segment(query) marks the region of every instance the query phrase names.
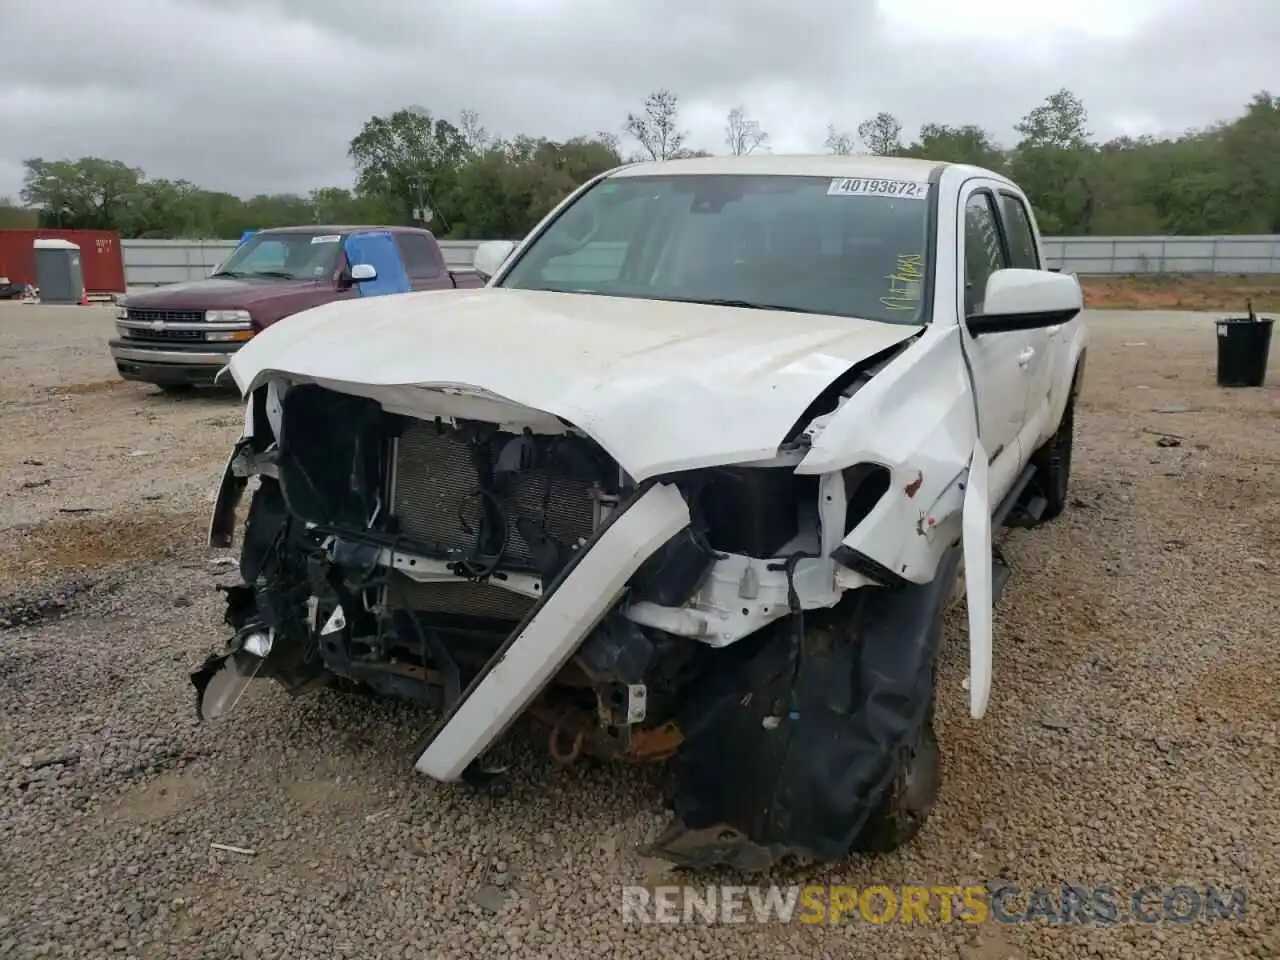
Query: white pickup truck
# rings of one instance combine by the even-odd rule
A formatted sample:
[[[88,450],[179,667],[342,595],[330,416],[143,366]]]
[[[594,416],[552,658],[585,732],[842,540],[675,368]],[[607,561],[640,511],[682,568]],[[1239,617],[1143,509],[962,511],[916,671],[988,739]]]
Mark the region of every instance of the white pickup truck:
[[[229,369],[247,399],[244,434],[229,459],[211,522],[210,544],[231,546],[241,492],[257,478],[240,552],[243,583],[228,591],[229,644],[192,674],[202,717],[223,716],[252,678],[273,678],[293,693],[331,684],[414,698],[440,711],[418,752],[417,770],[438,780],[488,784],[502,776],[488,749],[518,717],[543,723],[552,756],[565,763],[581,755],[672,762],[672,824],[648,851],[684,866],[762,869],[786,854],[822,859],[898,847],[918,831],[938,794],[939,756],[933,725],[935,690],[942,611],[962,580],[969,613],[967,699],[973,719],[984,716],[992,685],[992,606],[1010,571],[992,543],[993,531],[1051,520],[1067,503],[1074,407],[1086,351],[1078,280],[1046,268],[1030,203],[1014,182],[981,168],[898,158],[755,156],[631,164],[597,177],[564,201],[521,243],[487,242],[475,254],[486,288],[327,303],[266,331],[236,352]]]

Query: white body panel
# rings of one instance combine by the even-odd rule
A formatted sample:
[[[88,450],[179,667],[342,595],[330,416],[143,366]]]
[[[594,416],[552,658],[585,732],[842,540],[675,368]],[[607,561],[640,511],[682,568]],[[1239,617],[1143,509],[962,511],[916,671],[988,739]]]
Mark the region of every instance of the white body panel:
[[[411,293],[395,297],[337,301],[301,313],[271,327],[236,352],[229,367],[242,391],[249,392],[277,372],[292,380],[321,382],[343,392],[391,399],[399,411],[427,418],[450,411],[421,387],[485,396],[561,418],[593,438],[638,481],[666,472],[770,457],[807,406],[830,382],[854,364],[919,333],[916,327],[855,319],[598,296],[485,288],[476,290]]]
[[[309,382],[377,400],[386,410],[418,417],[471,418],[550,434],[574,428],[596,440],[637,482],[692,468],[778,460],[818,480],[813,556],[797,563],[794,584],[802,608],[833,606],[848,589],[872,588],[872,581],[831,558],[842,545],[909,582],[928,583],[945,551],[962,543],[970,623],[970,713],[980,719],[990,697],[992,650],[991,515],[1063,415],[1085,339],[1082,320],[1073,318],[1055,327],[972,335],[965,322],[965,201],[980,188],[1023,196],[1015,185],[991,172],[956,164],[943,169],[931,188],[937,199],[930,315],[922,327],[849,318],[569,293],[498,288],[525,250],[591,183],[563,201],[497,266],[487,288],[334,302],[274,325],[234,354],[230,370],[245,395],[269,382],[268,419],[278,429],[281,383]],[[418,769],[440,779],[456,779],[545,685],[619,596],[641,562],[690,521],[688,509],[674,487],[659,484],[615,521],[461,704],[418,762]],[[682,608],[636,602],[621,611],[638,623],[714,646],[730,644],[788,613],[787,577],[768,562],[729,554],[717,560],[701,590]],[[827,156],[722,158],[629,166],[604,175],[756,173],[926,180],[937,165],[920,161]],[[809,450],[779,452],[779,445],[816,397],[851,368],[881,353],[890,358],[834,410],[808,425]],[[843,469],[868,462],[885,466],[891,475],[888,491],[860,523],[846,530]],[[491,584],[531,596],[541,595],[538,578],[520,574]],[[424,558],[414,577],[448,580],[447,565]],[[389,564],[415,563],[387,552]]]

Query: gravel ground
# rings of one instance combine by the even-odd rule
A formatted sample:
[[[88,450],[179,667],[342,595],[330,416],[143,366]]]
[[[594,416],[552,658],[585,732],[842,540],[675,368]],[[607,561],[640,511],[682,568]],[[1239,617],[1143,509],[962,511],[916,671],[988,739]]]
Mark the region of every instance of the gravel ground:
[[[1214,387],[1210,315],[1097,313],[1080,413],[1072,506],[1058,522],[1007,541],[1016,572],[998,615],[993,706],[983,723],[968,721],[963,692],[963,624],[956,618],[942,670],[943,798],[928,828],[911,847],[892,856],[775,872],[777,883],[939,884],[1009,880],[1026,888],[1072,882],[1131,890],[1145,883],[1248,888],[1245,922],[1067,927],[1042,925],[621,925],[621,884],[678,882],[633,849],[663,823],[660,768],[555,767],[541,743],[517,731],[503,747],[517,771],[508,796],[479,796],[415,776],[408,746],[430,720],[414,708],[331,693],[294,701],[269,685],[249,692],[230,725],[197,726],[187,672],[224,635],[213,582],[231,576],[200,543],[213,486],[240,423],[239,401],[215,394],[176,399],[117,380],[103,344],[112,326],[107,308],[0,305],[0,957],[688,957],[779,956],[947,958],[1280,956],[1280,782],[1276,734],[1280,711],[1277,574],[1280,569],[1280,370],[1264,390],[1220,391]],[[213,842],[249,849],[252,855],[210,849]]]

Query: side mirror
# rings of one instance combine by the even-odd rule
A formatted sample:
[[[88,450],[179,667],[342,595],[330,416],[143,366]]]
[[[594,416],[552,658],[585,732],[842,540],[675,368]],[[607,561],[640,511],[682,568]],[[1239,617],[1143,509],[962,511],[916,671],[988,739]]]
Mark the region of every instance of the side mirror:
[[[350,270],[350,276],[353,283],[357,283],[374,280],[377,276],[377,271],[373,265],[365,263],[360,263],[352,266]]]
[[[972,336],[994,333],[1050,327],[1070,321],[1083,310],[1083,294],[1075,275],[1033,269],[1007,268],[994,272],[987,281],[982,313],[966,317],[966,324]]]
[[[486,281],[495,275],[502,265],[515,249],[517,243],[505,241],[487,241],[478,245],[474,253],[473,264],[475,271]]]

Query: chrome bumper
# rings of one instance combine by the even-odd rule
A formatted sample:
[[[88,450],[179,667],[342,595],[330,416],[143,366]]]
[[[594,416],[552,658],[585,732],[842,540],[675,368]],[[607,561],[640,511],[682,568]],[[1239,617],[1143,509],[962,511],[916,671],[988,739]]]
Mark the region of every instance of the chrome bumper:
[[[109,347],[113,359],[144,363],[191,365],[221,367],[226,365],[235,351],[231,350],[214,352],[180,351],[116,346],[113,342]]]

